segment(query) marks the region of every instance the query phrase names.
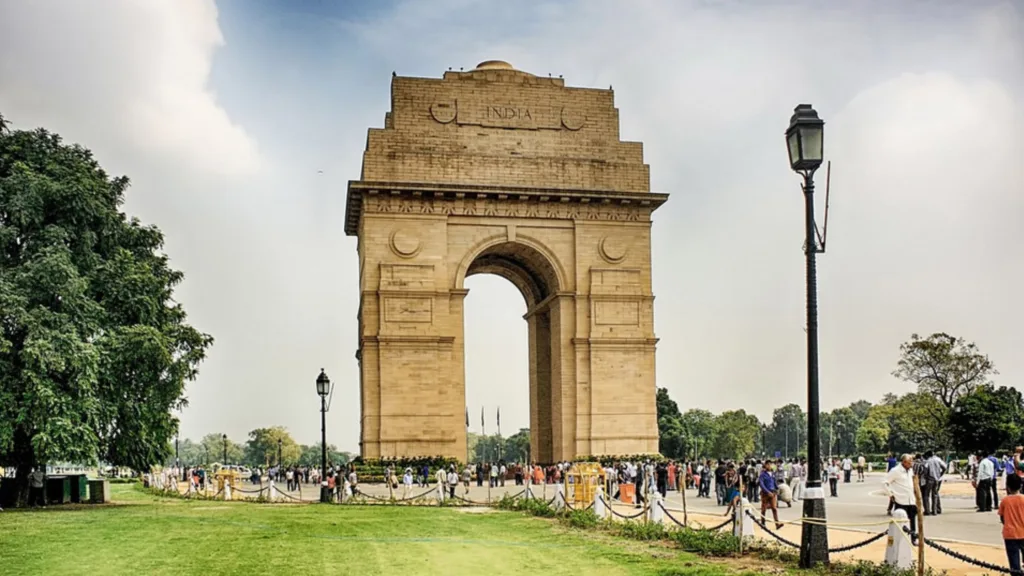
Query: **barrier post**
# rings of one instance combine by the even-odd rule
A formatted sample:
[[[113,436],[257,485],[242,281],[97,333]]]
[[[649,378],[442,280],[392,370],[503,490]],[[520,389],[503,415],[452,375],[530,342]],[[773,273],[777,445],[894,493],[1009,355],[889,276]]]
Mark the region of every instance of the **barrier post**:
[[[898,508],[893,511],[892,522],[888,525],[887,545],[884,560],[885,564],[893,566],[906,571],[913,566],[913,552],[911,544],[903,532],[903,527],[908,523],[908,516],[904,510]]]
[[[663,504],[664,501],[661,493],[656,491],[653,496],[651,501],[649,503],[649,513],[648,515],[651,522],[659,524],[663,522],[664,513]]]
[[[231,501],[231,488],[230,483],[225,476],[224,481],[223,487],[224,501]]]
[[[734,534],[742,540],[745,536],[752,536],[754,532],[754,527],[753,520],[746,513],[750,506],[749,502],[746,498],[741,496],[741,500],[734,510],[734,526],[733,530]]]
[[[565,496],[564,485],[561,483],[556,483],[556,492],[554,500],[554,506],[557,511],[561,511],[565,506]]]
[[[600,519],[604,520],[608,512],[607,513],[603,495],[603,491],[601,487],[597,487],[595,496],[593,509],[596,516]]]
[[[917,474],[913,474],[913,478],[915,499],[917,510],[917,524],[918,546],[918,555],[917,570],[918,576],[924,576],[925,563],[924,558],[925,557],[924,542],[924,511],[919,478]]]
[[[274,479],[270,477],[269,481],[268,492],[268,499],[270,502],[274,502],[276,498],[276,485]]]

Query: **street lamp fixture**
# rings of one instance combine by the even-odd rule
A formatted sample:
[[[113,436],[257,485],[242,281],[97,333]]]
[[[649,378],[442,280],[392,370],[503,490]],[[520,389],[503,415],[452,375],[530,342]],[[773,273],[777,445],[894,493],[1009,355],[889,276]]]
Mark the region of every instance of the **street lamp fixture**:
[[[223,450],[223,466],[226,467],[227,465],[227,456],[228,438],[226,434],[222,434]]]
[[[277,444],[278,442],[278,461],[279,477],[280,475],[280,469],[282,465],[282,449],[283,439],[279,438]]]
[[[785,134],[791,169],[804,177],[803,190],[805,200],[804,247],[806,262],[807,335],[808,455],[808,478],[803,503],[803,518],[820,520],[820,522],[803,522],[800,555],[800,566],[806,568],[829,563],[824,492],[821,481],[821,468],[819,416],[818,337],[816,270],[816,254],[824,251],[824,237],[819,234],[815,219],[813,196],[814,188],[813,175],[823,162],[823,122],[810,104],[800,104],[795,109]]]
[[[331,391],[331,383],[329,378],[322,367],[322,369],[316,380],[316,389],[321,401],[321,429],[322,433],[321,446],[321,484],[320,501],[328,504],[331,500],[326,478],[327,468],[326,433],[326,413],[327,409],[326,400]]]

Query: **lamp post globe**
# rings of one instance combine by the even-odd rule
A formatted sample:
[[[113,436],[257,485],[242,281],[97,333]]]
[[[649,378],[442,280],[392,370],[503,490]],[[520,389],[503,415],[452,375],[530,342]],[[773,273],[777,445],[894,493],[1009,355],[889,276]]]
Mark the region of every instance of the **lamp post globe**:
[[[785,134],[790,167],[804,178],[803,190],[805,209],[804,231],[805,235],[807,340],[807,460],[808,464],[807,481],[803,502],[803,517],[817,519],[821,522],[803,522],[799,566],[806,568],[829,562],[824,491],[822,484],[819,415],[817,289],[816,280],[816,254],[823,249],[819,244],[815,219],[813,197],[814,190],[813,175],[823,162],[823,122],[810,104],[799,104],[795,109]]]
[[[331,382],[324,369],[322,368],[316,380],[316,390],[321,400],[321,430],[322,434],[321,443],[321,482],[320,501],[324,503],[329,503],[331,498],[326,477],[327,469],[326,430],[326,400],[331,390]]]
[[[811,174],[821,165],[823,158],[823,132],[824,122],[818,117],[817,113],[810,104],[801,104],[796,107],[790,121],[790,125],[786,132],[786,137],[790,163],[791,168],[798,173]]]

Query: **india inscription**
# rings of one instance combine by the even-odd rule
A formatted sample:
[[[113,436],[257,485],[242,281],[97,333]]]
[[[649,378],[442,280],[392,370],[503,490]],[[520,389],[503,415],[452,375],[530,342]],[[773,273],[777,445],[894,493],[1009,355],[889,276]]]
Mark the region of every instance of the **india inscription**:
[[[521,291],[528,309],[531,459],[545,463],[585,455],[654,453],[658,443],[655,402],[655,346],[650,249],[651,215],[668,197],[650,191],[648,166],[644,164],[642,144],[619,140],[619,121],[611,90],[566,87],[562,78],[537,77],[499,61],[488,61],[467,72],[446,72],[442,78],[392,77],[392,110],[385,115],[384,129],[369,129],[361,180],[349,182],[345,231],[357,237],[360,263],[359,348],[361,403],[361,453],[366,457],[445,455],[462,459],[466,455],[463,305],[466,276],[491,273],[506,278]]]

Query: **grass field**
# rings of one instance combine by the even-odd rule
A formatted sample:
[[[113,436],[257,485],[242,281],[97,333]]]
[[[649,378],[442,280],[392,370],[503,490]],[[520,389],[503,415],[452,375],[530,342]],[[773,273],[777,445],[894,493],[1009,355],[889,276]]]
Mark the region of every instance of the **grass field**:
[[[538,574],[543,576],[593,574],[612,575],[700,575],[737,574],[735,570],[670,548],[612,538],[606,535],[571,530],[551,521],[500,511],[471,512],[454,508],[294,505],[267,505],[167,499],[152,496],[131,485],[113,485],[114,506],[5,512],[0,515],[0,574],[10,575],[187,574],[401,574],[458,576],[464,575]]]

